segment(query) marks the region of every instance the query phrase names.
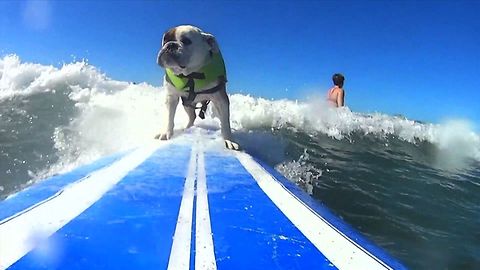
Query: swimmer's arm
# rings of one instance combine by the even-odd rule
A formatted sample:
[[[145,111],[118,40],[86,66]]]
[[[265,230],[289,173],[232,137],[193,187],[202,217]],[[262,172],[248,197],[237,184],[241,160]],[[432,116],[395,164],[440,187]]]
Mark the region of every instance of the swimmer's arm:
[[[339,107],[343,107],[344,105],[344,99],[345,93],[343,89],[340,89],[340,91],[337,95],[337,106]]]

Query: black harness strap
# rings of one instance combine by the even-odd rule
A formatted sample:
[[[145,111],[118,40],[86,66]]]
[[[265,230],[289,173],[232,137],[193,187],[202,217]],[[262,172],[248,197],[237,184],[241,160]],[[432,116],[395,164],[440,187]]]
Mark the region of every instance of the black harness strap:
[[[195,109],[200,109],[198,116],[202,119],[206,118],[205,117],[205,113],[207,109],[207,106],[210,102],[210,100],[202,101],[201,103],[201,107],[196,107],[196,105],[192,103],[196,96],[197,95],[207,94],[211,94],[216,92],[222,89],[223,85],[224,84],[220,84],[212,88],[199,92],[189,91],[189,93],[188,97],[181,97],[182,101],[182,105],[192,107]]]
[[[195,93],[195,84],[194,80],[196,79],[201,80],[205,79],[205,73],[200,73],[194,72],[188,75],[179,74],[178,77],[183,78],[187,78],[188,80],[185,86],[186,87],[188,87],[188,96],[186,99],[182,96],[182,102],[184,106],[193,106],[192,103],[195,98],[197,93]]]
[[[201,103],[202,105],[200,108],[199,114],[198,115],[201,119],[205,119],[205,113],[207,109],[207,106],[210,102],[210,100],[206,100]]]
[[[188,80],[185,87],[188,87],[188,97],[181,97],[183,106],[193,107],[195,109],[201,109],[198,115],[201,119],[205,119],[205,113],[207,109],[207,105],[211,102],[209,100],[201,102],[201,107],[196,107],[196,105],[192,104],[196,96],[200,94],[211,94],[216,92],[220,90],[223,86],[226,81],[226,79],[222,76],[218,78],[221,82],[220,84],[212,88],[204,90],[200,92],[195,92],[195,79],[201,80],[205,79],[205,75],[206,74],[202,73],[195,72],[188,75],[179,74],[178,77],[183,78],[187,78]],[[174,84],[170,80],[168,76],[165,77],[168,83]]]

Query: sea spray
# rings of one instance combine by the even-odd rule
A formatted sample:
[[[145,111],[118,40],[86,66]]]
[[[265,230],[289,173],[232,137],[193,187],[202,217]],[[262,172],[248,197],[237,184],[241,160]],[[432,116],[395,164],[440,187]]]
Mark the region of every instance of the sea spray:
[[[248,152],[274,166],[286,176],[297,183],[366,235],[414,268],[478,268],[480,259],[476,237],[479,226],[480,146],[479,136],[465,120],[448,121],[441,124],[422,123],[401,117],[378,113],[368,114],[353,112],[347,108],[333,109],[328,107],[321,96],[307,101],[273,100],[230,92],[231,120],[235,137]],[[165,89],[144,83],[136,84],[112,79],[85,61],[70,63],[58,67],[22,62],[17,55],[9,55],[0,59],[0,199],[37,180],[94,161],[100,157],[133,148],[151,140],[165,124]],[[197,120],[197,125],[217,129],[220,123],[210,105],[206,120]],[[175,120],[175,132],[180,135],[187,121],[183,107],[178,106]],[[448,258],[437,254],[449,254]]]
[[[143,83],[137,84],[113,80],[85,61],[70,63],[58,67],[22,62],[17,55],[6,55],[0,62],[0,102],[4,104],[2,121],[10,121],[11,130],[0,129],[3,134],[19,132],[14,123],[21,114],[34,126],[34,122],[43,121],[55,123],[48,115],[43,115],[43,119],[38,119],[38,112],[25,110],[17,104],[28,104],[36,110],[40,109],[52,111],[51,115],[68,116],[68,121],[57,121],[57,125],[49,132],[55,153],[37,153],[41,155],[57,155],[57,164],[48,165],[39,172],[37,167],[35,174],[41,176],[71,169],[76,166],[90,162],[104,155],[112,154],[138,145],[160,132],[165,124],[164,89]],[[351,139],[353,134],[383,138],[390,136],[414,144],[425,141],[436,145],[441,153],[450,153],[453,160],[475,159],[480,160],[480,138],[468,125],[457,122],[447,122],[440,125],[420,123],[401,117],[391,116],[379,113],[367,114],[352,112],[346,107],[338,109],[330,108],[322,97],[311,97],[307,102],[287,100],[273,100],[238,94],[230,94],[232,127],[239,136],[249,131],[259,129],[286,129],[303,132],[312,136],[324,134],[337,140]],[[179,133],[187,121],[183,108],[178,106],[176,116],[176,129]],[[207,120],[197,120],[198,125],[219,126],[219,120],[212,117],[215,113],[209,107]],[[439,160],[447,160],[440,154]],[[14,138],[7,136],[6,141]],[[5,110],[14,110],[8,114]]]

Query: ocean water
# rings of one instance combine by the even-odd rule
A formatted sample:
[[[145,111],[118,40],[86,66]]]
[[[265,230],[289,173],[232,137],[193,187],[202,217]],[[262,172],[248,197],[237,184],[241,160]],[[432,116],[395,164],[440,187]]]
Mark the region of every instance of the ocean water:
[[[235,138],[239,141],[245,150],[267,162],[373,241],[413,269],[480,269],[480,135],[474,132],[468,120],[455,119],[439,124],[421,123],[398,116],[354,113],[347,108],[330,109],[321,98],[312,97],[306,102],[287,100],[270,100],[238,94],[231,94],[231,120]],[[114,80],[86,62],[76,62],[57,67],[22,62],[17,55],[7,55],[0,59],[0,200],[43,178],[75,168],[104,156],[149,142],[164,123],[163,113],[164,89],[146,84],[136,84]],[[206,120],[199,121],[199,125],[219,126],[214,112],[209,109]],[[176,119],[176,127],[181,128],[187,121],[185,113],[179,108]]]

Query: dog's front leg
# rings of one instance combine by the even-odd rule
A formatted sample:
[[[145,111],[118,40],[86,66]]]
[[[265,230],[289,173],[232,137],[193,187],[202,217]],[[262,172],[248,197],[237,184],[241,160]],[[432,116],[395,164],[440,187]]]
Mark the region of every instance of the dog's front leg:
[[[174,120],[176,109],[179,102],[179,97],[175,95],[167,95],[166,97],[165,104],[167,112],[167,123],[165,132],[159,134],[155,136],[155,139],[167,140],[171,138],[173,136]]]
[[[213,102],[214,106],[218,113],[221,124],[221,132],[222,136],[225,141],[225,145],[228,149],[235,150],[239,150],[240,146],[235,142],[232,139],[231,129],[230,124],[230,116],[229,107],[230,105],[228,96],[224,90],[219,93],[220,100],[214,100]]]
[[[192,106],[184,106],[184,108],[188,116],[188,122],[186,126],[186,130],[187,129],[193,126],[196,118],[195,108]]]

